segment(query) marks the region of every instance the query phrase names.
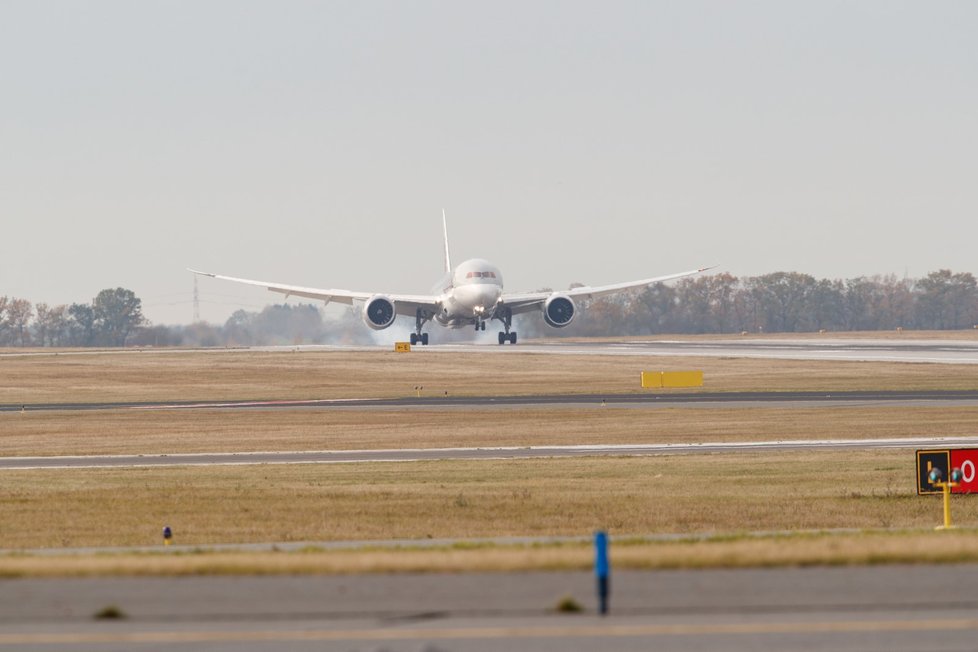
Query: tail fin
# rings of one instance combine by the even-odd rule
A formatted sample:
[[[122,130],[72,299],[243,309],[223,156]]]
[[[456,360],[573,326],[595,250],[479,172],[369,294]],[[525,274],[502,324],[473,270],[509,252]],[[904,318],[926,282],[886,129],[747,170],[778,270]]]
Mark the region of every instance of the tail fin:
[[[447,228],[447,219],[443,208],[443,221],[444,243],[445,265],[445,273],[451,273],[452,271],[450,256],[449,244]]]

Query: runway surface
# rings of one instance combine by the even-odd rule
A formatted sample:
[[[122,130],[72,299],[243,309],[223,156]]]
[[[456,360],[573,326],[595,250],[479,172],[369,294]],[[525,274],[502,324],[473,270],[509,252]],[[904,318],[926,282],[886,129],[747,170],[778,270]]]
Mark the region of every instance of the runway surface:
[[[759,338],[755,336],[735,338],[684,340],[666,340],[566,341],[557,338],[525,341],[515,346],[499,346],[487,340],[476,343],[447,343],[413,347],[411,351],[423,353],[455,352],[474,353],[585,355],[647,356],[686,356],[848,361],[910,362],[952,364],[978,364],[978,341],[933,339],[917,340],[848,338],[839,334],[827,334],[816,339]],[[284,350],[332,350],[389,351],[392,345],[350,348],[344,347],[307,345],[294,347],[256,347],[251,350],[279,351]]]
[[[594,580],[590,572],[394,575],[146,578],[4,579],[0,584],[0,649],[37,650],[133,650],[170,648],[202,650],[366,650],[400,652],[475,650],[671,650],[712,651],[832,649],[837,651],[874,650],[897,652],[973,649],[978,633],[977,565],[923,566],[894,566],[684,571],[612,571],[609,616],[597,616]],[[555,604],[567,595],[586,610],[579,614],[555,614]],[[113,605],[127,617],[119,620],[97,620],[94,615]]]
[[[433,461],[438,460],[491,460],[601,456],[637,456],[805,450],[832,450],[851,449],[864,450],[898,448],[903,449],[954,447],[978,447],[978,437],[928,437],[896,439],[855,439],[676,444],[648,444],[451,448],[267,452],[209,453],[149,455],[52,456],[48,457],[0,457],[0,470],[142,467],[247,465],[277,464],[312,464]]]
[[[923,405],[978,405],[978,390],[930,390],[926,391],[852,391],[716,392],[649,392],[641,394],[578,394],[499,396],[439,396],[423,397],[330,399],[131,402],[0,404],[0,412],[75,411],[102,410],[183,410],[206,409],[397,409],[420,408],[428,409],[516,407],[581,406],[620,406],[653,408],[680,405],[726,405],[747,404],[753,406],[775,404],[780,407],[790,403],[829,406],[860,404]]]
[[[838,334],[827,334],[812,338],[759,338],[755,336],[736,338],[681,340],[627,340],[582,342],[557,339],[528,340],[517,345],[500,346],[487,339],[472,343],[437,343],[437,337],[431,346],[414,346],[411,352],[423,354],[455,353],[492,353],[509,355],[530,354],[642,356],[687,356],[815,360],[908,362],[954,364],[978,364],[978,340],[851,338]],[[297,351],[390,352],[393,342],[371,346],[309,345],[241,348],[177,349],[124,349],[57,351],[4,351],[0,357],[91,355],[153,355],[194,352],[218,355],[248,350],[270,352]]]
[[[809,360],[912,362],[955,364],[978,364],[978,341],[958,340],[921,340],[907,341],[880,339],[848,339],[844,337],[827,336],[826,339],[734,339],[683,341],[629,341],[597,345],[585,344],[562,345],[557,339],[546,345],[559,348],[565,346],[568,352],[578,347],[582,353],[599,351],[617,355],[732,357]]]

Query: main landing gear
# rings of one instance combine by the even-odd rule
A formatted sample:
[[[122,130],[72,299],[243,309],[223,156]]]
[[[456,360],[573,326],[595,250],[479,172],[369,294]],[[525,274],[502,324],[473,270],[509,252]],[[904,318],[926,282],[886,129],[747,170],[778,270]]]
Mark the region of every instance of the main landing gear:
[[[410,341],[411,345],[415,345],[419,343],[426,346],[429,342],[429,333],[422,333],[422,329],[426,322],[432,319],[426,311],[418,309],[416,313],[416,332],[410,335]]]
[[[511,344],[517,344],[517,334],[515,331],[507,333],[501,332],[498,333],[498,341],[499,345],[504,345],[507,341]]]
[[[517,342],[517,333],[514,331],[511,332],[512,318],[512,312],[508,309],[497,317],[503,323],[505,331],[498,332],[498,344],[502,345],[508,342],[515,345]]]

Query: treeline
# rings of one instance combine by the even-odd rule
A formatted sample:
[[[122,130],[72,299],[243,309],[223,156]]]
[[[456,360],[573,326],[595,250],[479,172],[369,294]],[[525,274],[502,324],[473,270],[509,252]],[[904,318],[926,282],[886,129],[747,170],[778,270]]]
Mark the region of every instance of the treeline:
[[[579,302],[577,318],[566,329],[547,328],[538,312],[519,316],[515,327],[523,338],[538,336],[565,337],[699,333],[855,331],[906,329],[943,330],[971,328],[978,324],[978,283],[972,274],[938,270],[921,279],[900,279],[892,275],[839,280],[818,279],[798,272],[780,272],[741,279],[725,273],[687,278],[669,285],[659,284],[641,291]],[[143,318],[140,299],[130,290],[116,288],[101,291],[91,303],[53,306],[0,296],[0,346],[14,347],[41,346],[242,346],[327,343],[371,344],[376,334],[364,325],[357,309],[349,309],[336,318],[327,319],[315,305],[272,305],[259,312],[237,311],[222,325],[199,323],[183,326],[152,326]],[[430,327],[438,332],[437,342],[471,337],[466,328],[457,333]],[[393,328],[398,337],[410,331],[413,323],[401,319]],[[379,335],[385,342],[394,333],[384,330]]]
[[[741,279],[726,273],[686,278],[670,285],[658,284],[636,294],[612,296],[584,302],[575,321],[558,334],[562,336],[640,335],[669,333],[805,332],[909,329],[926,330],[945,330],[971,328],[978,323],[978,284],[973,274],[939,270],[921,279],[901,279],[891,275],[838,280],[819,279],[798,272],[780,272]],[[533,321],[521,325],[527,336],[540,335],[546,326]]]
[[[0,347],[111,347],[134,346],[242,346],[323,343],[370,344],[372,340],[370,333],[354,310],[349,310],[337,319],[324,319],[322,312],[314,305],[272,305],[259,312],[236,311],[222,326],[202,322],[179,326],[152,325],[143,317],[141,300],[130,290],[118,288],[102,290],[91,303],[51,306],[44,303],[33,305],[27,300],[0,296]]]
[[[141,310],[141,300],[130,290],[118,288],[102,290],[90,303],[52,306],[45,303],[31,304],[29,300],[0,296],[0,346],[58,346],[87,347],[94,346],[117,347],[129,344],[131,335],[146,322]]]

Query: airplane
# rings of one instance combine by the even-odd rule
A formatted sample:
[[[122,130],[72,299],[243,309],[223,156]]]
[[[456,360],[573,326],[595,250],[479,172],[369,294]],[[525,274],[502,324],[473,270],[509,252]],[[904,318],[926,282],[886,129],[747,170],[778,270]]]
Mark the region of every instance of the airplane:
[[[513,315],[540,310],[548,327],[563,328],[572,322],[578,311],[574,299],[590,299],[698,274],[712,268],[703,268],[651,278],[595,287],[583,286],[564,291],[547,291],[508,293],[503,291],[503,279],[500,269],[486,260],[478,258],[469,259],[453,268],[451,262],[446,218],[443,210],[444,254],[445,276],[429,295],[411,294],[379,293],[305,287],[232,277],[189,269],[192,273],[213,278],[262,287],[287,296],[296,296],[349,305],[363,303],[362,316],[366,325],[375,331],[385,329],[393,324],[397,316],[406,316],[415,318],[415,330],[410,337],[411,344],[429,345],[429,334],[423,330],[430,320],[444,327],[456,329],[471,326],[477,331],[485,331],[487,322],[499,320],[503,328],[498,335],[498,345],[517,343],[517,332],[512,330]]]

